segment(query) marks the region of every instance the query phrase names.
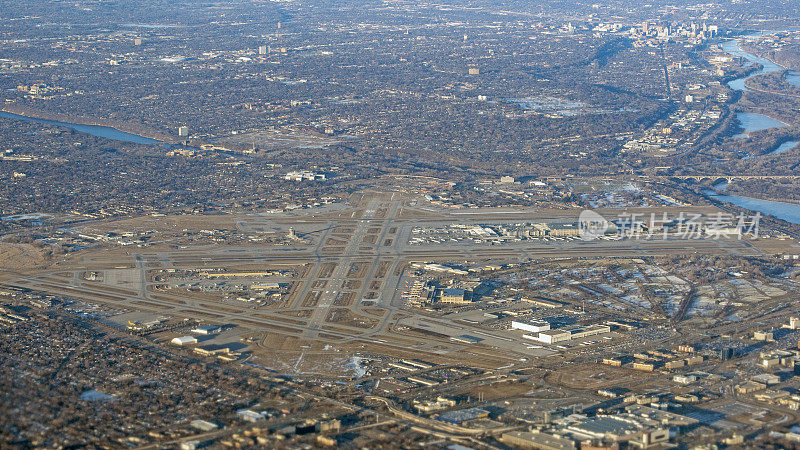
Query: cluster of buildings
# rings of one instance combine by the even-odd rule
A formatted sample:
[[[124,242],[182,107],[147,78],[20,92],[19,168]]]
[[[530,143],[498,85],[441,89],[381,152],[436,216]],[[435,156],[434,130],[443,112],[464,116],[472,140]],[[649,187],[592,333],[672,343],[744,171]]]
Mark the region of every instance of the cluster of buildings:
[[[493,407],[460,405],[455,399],[441,395],[432,400],[414,400],[413,407],[419,414],[457,427],[461,430],[499,430],[495,435],[500,442],[514,448],[557,449],[671,448],[674,444],[674,439],[692,432],[703,425],[697,418],[667,410],[668,403],[660,394],[644,395],[632,395],[619,398],[619,403],[611,403],[609,408],[596,413],[587,411],[579,412],[574,408],[539,408],[535,418],[527,417],[519,411],[493,412]],[[527,428],[517,428],[513,431],[500,431],[501,422],[527,423]]]
[[[800,349],[775,349],[760,351],[758,359],[759,365],[765,372],[754,375],[735,386],[737,394],[754,394],[756,400],[782,406],[792,410],[800,410],[800,395],[791,390],[776,390],[771,388],[788,378],[792,378],[800,375]],[[788,328],[798,323],[800,319],[792,317]]]
[[[637,352],[632,355],[623,356],[607,357],[602,360],[603,364],[617,367],[628,366],[636,370],[650,372],[660,369],[671,370],[699,364],[706,360],[706,356],[702,354],[698,354],[693,346],[683,345],[678,347],[678,351],[666,350],[649,350]],[[686,384],[686,380],[694,381],[687,378],[679,378],[674,381]]]
[[[189,330],[194,335],[186,335],[173,338],[170,343],[179,347],[194,346],[192,350],[195,354],[206,357],[214,357],[223,362],[229,362],[237,360],[241,356],[247,345],[239,342],[217,343],[207,343],[203,345],[196,345],[206,341],[211,341],[217,335],[225,329],[225,326],[217,325],[199,325]]]
[[[27,94],[34,98],[45,98],[49,94],[60,93],[65,92],[65,88],[62,87],[52,86],[42,83],[37,84],[27,85],[19,85],[16,87],[17,91],[26,93]]]
[[[230,362],[238,360],[242,356],[243,352],[241,350],[243,345],[236,343],[231,343],[229,344],[216,344],[200,346],[194,348],[194,353],[201,356],[208,357],[215,357],[219,360],[225,362]]]
[[[28,317],[19,313],[15,311],[10,308],[4,306],[0,306],[0,327],[4,324],[13,325],[17,323],[27,321]]]
[[[704,21],[701,25],[695,22],[663,25],[665,24],[654,24],[646,21],[641,23],[638,27],[633,27],[629,31],[632,36],[645,38],[650,37],[654,37],[660,40],[675,39],[689,39],[695,42],[700,42],[718,35],[720,28],[716,25],[710,25]]]
[[[85,242],[100,243],[105,243],[123,246],[128,246],[135,245],[138,247],[147,246],[147,241],[154,233],[154,231],[148,230],[136,232],[128,231],[121,232],[93,233],[89,231],[78,232],[76,236]]]
[[[482,179],[470,184],[470,190],[459,190],[453,188],[457,183],[442,180],[419,186],[417,190],[431,205],[451,209],[490,207],[504,207],[524,205],[528,206],[557,207],[565,204],[576,206],[569,199],[570,190],[569,186],[562,177],[548,177],[541,180],[524,177],[517,178],[510,176],[503,176],[498,179]]]
[[[456,406],[456,402],[452,399],[443,396],[439,396],[434,400],[413,400],[413,406],[420,414],[427,414],[451,408]]]
[[[291,181],[305,181],[326,180],[326,174],[310,171],[292,171],[285,174],[284,179]]]
[[[398,360],[386,361],[375,361],[378,365],[372,365],[368,360],[366,364],[371,367],[368,371],[378,376],[373,388],[374,392],[392,396],[423,388],[429,388],[456,381],[475,374],[476,370],[460,366],[443,366],[426,360],[407,358]],[[429,414],[449,409],[456,406],[457,402],[451,397],[439,396],[434,399],[427,398],[421,398],[417,396],[409,405],[411,409],[423,414]]]
[[[466,275],[470,272],[464,270],[457,267],[450,266],[437,263],[412,263],[411,267],[425,271],[445,274],[458,275]]]
[[[223,328],[222,326],[214,325],[199,325],[189,330],[193,333],[200,336],[207,336],[215,334],[220,332]],[[198,343],[197,337],[189,335],[184,336],[173,338],[171,341],[172,344],[180,346],[196,344]]]
[[[14,161],[29,162],[37,160],[43,157],[38,155],[18,154],[12,149],[8,149],[0,153],[0,160],[7,161]]]
[[[126,328],[130,331],[140,331],[151,330],[159,328],[167,321],[167,317],[161,317],[142,321],[129,321]]]
[[[670,438],[692,428],[698,423],[696,419],[639,405],[630,405],[619,411],[590,417],[582,414],[572,414],[527,431],[512,431],[504,433],[500,440],[508,445],[520,448],[553,449],[632,448],[662,448],[670,446]]]
[[[577,223],[517,223],[513,224],[454,224],[443,228],[427,229],[418,227],[412,228],[412,237],[408,240],[411,245],[470,242],[479,243],[493,242],[491,243],[509,242],[541,238],[556,238],[575,237],[579,235],[579,228]]]
[[[511,322],[511,330],[521,330],[532,334],[524,334],[523,338],[541,342],[547,344],[555,344],[568,342],[574,340],[612,332],[610,325],[598,324],[567,328],[551,329],[550,323],[546,321],[535,321],[515,320]]]
[[[470,304],[492,291],[493,287],[492,283],[486,282],[476,278],[461,280],[450,280],[448,284],[442,284],[437,280],[427,280],[420,277],[414,277],[407,281],[401,296],[408,306],[417,307],[425,305],[432,305],[461,306]],[[459,269],[455,269],[464,274],[469,273]]]
[[[255,271],[232,271],[212,269],[204,270],[180,270],[171,268],[169,269],[159,269],[153,280],[158,283],[155,287],[156,290],[163,291],[178,289],[219,294],[222,301],[233,301],[246,302],[258,306],[262,306],[280,301],[288,292],[291,285],[290,281],[296,272],[286,269]]]
[[[468,422],[481,419],[485,419],[489,417],[489,411],[481,408],[469,408],[465,409],[450,411],[435,415],[434,418],[446,422],[458,425]]]
[[[712,104],[702,110],[684,107],[673,113],[667,118],[663,119],[640,135],[627,141],[622,147],[622,151],[626,153],[640,153],[655,156],[667,156],[675,152],[689,148],[700,138],[719,122],[722,112],[720,106]],[[707,99],[719,102],[727,101],[727,93],[718,81],[711,81],[707,87],[698,87],[694,85],[687,88],[687,93],[683,99],[685,103],[692,103]]]
[[[680,214],[672,216],[647,216],[641,213],[636,213],[608,218],[603,229],[598,232],[598,238],[609,239],[648,237],[666,237],[671,234],[681,237],[706,238],[712,239],[740,237],[744,234],[754,234],[755,226],[755,215],[743,219],[729,215],[704,215]],[[535,239],[550,240],[562,240],[579,239],[584,222],[564,222],[562,223],[507,223],[485,224],[452,224],[445,227],[433,228],[413,227],[409,241],[409,245],[454,244],[464,243],[497,244]],[[660,198],[663,203],[676,203],[667,198]],[[427,270],[436,270],[432,264]]]
[[[337,445],[335,435],[341,431],[342,425],[340,419],[327,417],[326,413],[319,418],[292,421],[288,424],[278,428],[270,427],[264,427],[263,422],[275,418],[285,417],[290,411],[283,409],[268,408],[258,411],[251,409],[241,409],[236,412],[238,421],[249,423],[253,425],[242,432],[232,434],[228,437],[219,440],[213,439],[206,440],[196,439],[182,441],[179,447],[182,450],[193,450],[218,445],[227,448],[249,448],[253,447],[270,448],[285,445],[287,440],[296,440],[303,439],[315,443],[317,447],[333,447]],[[220,428],[217,423],[201,420],[195,420],[190,423],[192,427],[204,432],[214,431]]]

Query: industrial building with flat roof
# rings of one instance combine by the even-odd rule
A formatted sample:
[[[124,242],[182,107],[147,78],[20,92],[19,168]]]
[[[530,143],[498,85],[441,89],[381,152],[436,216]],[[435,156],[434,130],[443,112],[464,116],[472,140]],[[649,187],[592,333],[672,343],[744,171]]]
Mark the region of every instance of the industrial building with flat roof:
[[[525,331],[534,333],[538,333],[550,330],[550,324],[545,321],[531,321],[525,320],[519,319],[521,320],[515,320],[511,322],[511,328]]]
[[[171,340],[172,344],[181,346],[186,345],[195,344],[199,341],[193,336],[183,336],[181,337],[176,337]]]
[[[548,330],[540,332],[536,338],[536,340],[549,344],[561,342],[566,342],[574,339],[578,339],[586,337],[610,332],[611,330],[608,325],[589,325],[591,326],[580,327],[567,330],[563,329]]]
[[[466,294],[466,291],[462,289],[449,288],[447,289],[442,289],[439,302],[443,304],[467,304],[471,302]]]
[[[199,419],[190,421],[190,425],[194,428],[203,431],[207,432],[215,430],[220,427],[215,423]]]
[[[565,430],[570,432],[574,438],[593,440],[603,440],[611,442],[626,442],[646,448],[652,445],[667,443],[669,439],[669,428],[654,428],[645,424],[646,420],[637,420],[627,413],[626,415],[600,416],[585,419],[568,426]]]
[[[479,419],[484,419],[489,417],[489,411],[479,408],[470,408],[461,410],[451,411],[434,416],[439,420],[455,424],[461,424],[461,423]]]
[[[440,272],[449,273],[457,275],[466,275],[470,272],[464,270],[435,263],[412,263],[411,265],[412,267],[434,272]]]
[[[501,438],[502,442],[510,446],[517,448],[537,449],[548,450],[571,450],[576,448],[575,442],[570,439],[539,432],[511,431],[503,434]]]
[[[220,331],[221,327],[219,326],[209,325],[205,325],[203,326],[199,326],[191,330],[191,332],[199,334],[207,335]]]

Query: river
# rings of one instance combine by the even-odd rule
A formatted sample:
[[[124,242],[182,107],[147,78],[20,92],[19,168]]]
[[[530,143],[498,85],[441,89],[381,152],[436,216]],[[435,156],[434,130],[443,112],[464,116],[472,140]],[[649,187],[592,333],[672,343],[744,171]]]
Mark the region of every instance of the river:
[[[771,117],[762,114],[752,113],[737,113],[737,119],[740,123],[740,125],[743,129],[744,133],[749,133],[773,128],[789,126],[787,124]],[[746,135],[738,135],[741,136],[746,137]]]
[[[763,67],[759,71],[754,72],[747,76],[730,81],[728,85],[731,89],[741,91],[750,91],[746,86],[746,81],[750,78],[767,73],[779,72],[786,69],[785,68],[765,58],[759,57],[751,53],[742,50],[737,39],[732,39],[721,44],[721,49],[732,56],[743,58],[751,63],[759,64]],[[751,38],[757,36],[747,36],[744,38]]]
[[[742,50],[737,39],[733,39],[723,42],[720,46],[722,50],[733,56],[743,58],[751,64],[761,64],[761,69],[747,76],[730,81],[728,85],[732,90],[751,91],[746,86],[746,81],[754,76],[786,70],[785,68],[767,59]],[[746,138],[748,133],[778,127],[788,126],[787,124],[768,116],[754,113],[738,113],[737,118],[745,133],[734,137]],[[791,141],[783,144],[768,154],[772,155],[782,153],[797,146],[797,141]],[[800,85],[800,74],[791,71],[787,76],[787,80],[794,85]],[[754,38],[768,33],[758,33],[760,34],[746,36],[743,38]]]
[[[767,154],[771,155],[777,155],[792,149],[796,147],[800,144],[800,141],[787,141],[789,142],[785,142],[772,151]]]
[[[786,77],[787,82],[794,86],[799,87],[800,87],[800,73],[796,72],[792,71],[794,72],[789,72]]]
[[[729,186],[727,182],[714,185],[713,190],[709,189],[702,192],[710,198],[733,204],[746,209],[759,212],[766,215],[770,215],[794,224],[800,224],[800,204],[794,203],[771,201],[748,197],[723,194],[719,193]]]
[[[728,85],[732,90],[749,91],[746,87],[746,82],[749,78],[767,73],[772,73],[786,70],[786,68],[768,59],[760,57],[748,52],[742,50],[737,39],[734,39],[723,42],[720,46],[722,50],[734,57],[740,57],[748,61],[748,64],[758,64],[762,66],[762,69],[747,76],[730,81]],[[800,87],[800,72],[791,71],[786,74],[786,79],[788,83],[794,86]],[[764,35],[779,32],[776,31],[744,36],[743,39],[757,38]]]
[[[785,70],[785,68],[765,58],[762,58],[741,49],[738,40],[734,39],[721,43],[721,49],[731,55],[745,59],[751,64],[756,63],[762,66],[762,69],[747,76],[729,82],[728,84],[731,89],[743,91],[749,91],[745,85],[748,79],[758,75]],[[766,115],[751,113],[738,113],[737,118],[745,133],[735,137],[747,137],[746,133],[777,127],[782,127],[788,125]],[[797,147],[799,141],[790,141],[782,144],[767,154],[776,155]],[[786,79],[790,84],[800,87],[800,73],[794,72],[788,72]],[[755,38],[772,32],[767,32],[747,36],[743,38]]]
[[[722,183],[714,186],[712,190],[705,190],[704,194],[711,198],[736,205],[742,208],[770,215],[794,224],[800,224],[800,204],[794,203],[771,201],[748,197],[722,194],[728,183]],[[747,76],[729,82],[728,85],[731,89],[741,91],[750,91],[746,87],[746,82],[749,78],[767,73],[783,71],[785,68],[767,59],[742,50],[737,39],[724,42],[721,46],[722,50],[733,56],[742,58],[752,63],[762,65],[761,69]],[[786,125],[786,124],[764,115],[749,113],[739,113],[737,117],[746,133]],[[798,146],[798,141],[790,141],[782,144],[768,154],[774,155],[782,153]],[[791,71],[787,76],[787,80],[794,85],[800,85],[800,74]],[[762,33],[757,35],[744,37],[749,38],[764,35]]]
[[[69,128],[79,132],[119,141],[143,144],[164,144],[164,142],[157,140],[119,130],[111,127],[95,125],[85,125],[31,117],[2,111],[0,111],[0,117],[27,121]]]

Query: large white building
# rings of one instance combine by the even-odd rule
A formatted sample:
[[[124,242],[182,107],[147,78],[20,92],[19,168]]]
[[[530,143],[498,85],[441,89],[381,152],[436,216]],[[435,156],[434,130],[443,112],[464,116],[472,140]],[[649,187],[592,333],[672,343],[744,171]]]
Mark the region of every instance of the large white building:
[[[575,339],[580,339],[586,337],[611,332],[609,325],[589,325],[591,326],[580,327],[572,329],[557,329],[540,332],[535,339],[548,344],[550,344],[569,341]]]
[[[304,181],[325,180],[327,175],[310,171],[293,171],[287,173],[284,178],[285,180],[296,181]]]
[[[412,263],[412,267],[434,272],[440,272],[449,273],[457,275],[466,275],[470,272],[463,270],[459,269],[442,265],[443,264],[431,263]]]
[[[184,336],[180,337],[172,338],[171,343],[180,346],[192,344],[196,344],[198,342],[196,338],[192,336]]]
[[[548,344],[552,344],[571,340],[571,333],[567,330],[559,329],[554,330],[549,330],[539,333],[535,339]]]
[[[213,325],[205,325],[201,326],[198,326],[192,329],[191,328],[191,332],[199,334],[207,335],[215,333],[219,331],[220,331],[221,327]]]
[[[516,320],[511,322],[511,329],[521,330],[534,333],[539,333],[550,330],[550,323],[543,321],[534,321]]]

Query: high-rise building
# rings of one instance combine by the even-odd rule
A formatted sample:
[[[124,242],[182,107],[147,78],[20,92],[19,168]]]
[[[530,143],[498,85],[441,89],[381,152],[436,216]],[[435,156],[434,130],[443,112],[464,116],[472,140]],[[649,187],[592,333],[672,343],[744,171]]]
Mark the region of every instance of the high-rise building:
[[[258,53],[259,55],[263,55],[267,54],[268,51],[268,47],[265,45],[263,45],[258,47]]]
[[[182,126],[178,128],[178,136],[183,137],[188,137],[189,133],[189,129],[188,126]]]

